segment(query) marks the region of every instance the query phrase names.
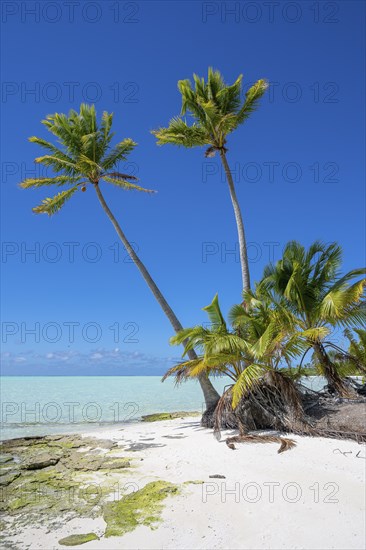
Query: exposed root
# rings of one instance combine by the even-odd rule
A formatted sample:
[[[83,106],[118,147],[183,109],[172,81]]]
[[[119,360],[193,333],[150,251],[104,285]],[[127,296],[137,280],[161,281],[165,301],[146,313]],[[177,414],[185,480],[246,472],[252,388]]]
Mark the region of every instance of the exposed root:
[[[291,449],[295,447],[297,443],[293,440],[288,438],[282,438],[278,436],[256,435],[244,434],[242,435],[230,437],[226,439],[226,444],[230,449],[235,450],[236,448],[234,444],[237,443],[280,443],[280,446],[277,452],[280,453]]]
[[[226,390],[216,406],[205,413],[202,419],[202,423],[205,427],[214,428],[214,434],[218,441],[221,437],[221,429],[239,429],[239,434],[226,440],[227,446],[231,449],[235,450],[235,443],[256,443],[280,443],[279,453],[294,447],[295,443],[291,440],[279,437],[254,435],[250,432],[269,430],[274,430],[290,434],[351,440],[361,443],[366,441],[366,399],[361,395],[366,389],[366,385],[357,387],[357,399],[353,400],[333,396],[329,393],[313,391],[290,379],[281,373],[272,374],[261,379],[259,383],[244,395],[234,411],[232,407],[232,393],[231,388]],[[356,384],[353,380],[349,380],[351,384]]]

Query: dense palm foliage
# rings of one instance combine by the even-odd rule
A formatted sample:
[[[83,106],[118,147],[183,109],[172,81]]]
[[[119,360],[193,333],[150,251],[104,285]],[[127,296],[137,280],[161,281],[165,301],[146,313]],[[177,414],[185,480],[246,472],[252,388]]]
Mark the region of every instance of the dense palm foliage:
[[[306,343],[309,349],[313,349],[316,357],[319,373],[327,378],[329,386],[340,395],[349,396],[351,392],[337,371],[337,366],[327,351],[327,347],[337,349],[337,345],[331,341],[331,332],[334,327],[344,327],[363,326],[366,321],[366,313],[364,297],[365,279],[360,277],[366,273],[365,268],[355,269],[342,276],[340,275],[341,259],[341,249],[337,244],[326,245],[317,241],[307,249],[293,240],[285,247],[283,258],[275,265],[270,265],[265,268],[263,278],[256,289],[260,295],[272,300],[274,304],[281,304],[282,311],[287,311],[287,319],[292,325],[292,332]]]
[[[208,314],[211,327],[197,326],[183,330],[171,339],[172,344],[177,345],[186,341],[184,356],[190,349],[197,348],[201,354],[194,360],[183,361],[171,368],[164,377],[175,376],[178,382],[191,378],[198,377],[203,371],[211,375],[226,376],[231,380],[230,391],[234,408],[238,405],[241,399],[250,389],[259,384],[262,379],[276,371],[286,378],[286,374],[279,370],[282,364],[290,361],[304,349],[304,345],[299,339],[288,334],[283,314],[279,315],[267,302],[261,301],[251,292],[244,293],[246,301],[246,306],[234,306],[230,313],[233,328],[229,329],[220,309],[217,294],[209,306],[203,308]]]
[[[59,211],[64,205],[78,190],[85,191],[88,185],[94,188],[101,206],[113,225],[126,250],[137,267],[166,315],[175,331],[180,331],[182,326],[144,265],[129,242],[105,200],[100,187],[101,180],[123,189],[152,192],[136,185],[137,178],[117,171],[118,163],[126,160],[127,156],[137,144],[128,138],[111,147],[113,114],[104,112],[98,125],[95,107],[82,104],[79,113],[71,109],[68,115],[56,113],[48,116],[42,122],[46,129],[58,139],[58,146],[41,138],[31,136],[30,141],[37,144],[49,153],[37,158],[36,162],[51,168],[56,174],[52,177],[26,179],[21,184],[21,188],[33,188],[53,186],[57,188],[67,186],[66,190],[58,193],[51,198],[45,198],[40,205],[33,209],[34,213],[52,215]],[[209,406],[216,402],[219,396],[209,380],[203,375],[200,380],[206,403]],[[196,356],[192,348],[190,355],[193,360]]]
[[[344,333],[349,341],[349,345],[348,352],[342,359],[348,364],[351,369],[353,368],[356,372],[358,371],[363,374],[366,374],[366,330],[359,328],[354,328],[353,331],[349,329],[345,329]],[[339,349],[337,356],[342,358],[342,353],[339,353]]]
[[[281,427],[287,431],[302,424],[303,410],[299,390],[290,376],[280,367],[281,363],[288,362],[299,353],[302,343],[288,335],[285,325],[269,303],[260,301],[251,291],[244,292],[246,304],[234,307],[230,313],[233,328],[229,329],[220,310],[217,294],[209,306],[204,308],[210,318],[210,327],[198,326],[183,330],[171,339],[172,345],[186,342],[184,356],[193,346],[200,350],[200,356],[195,360],[183,361],[171,368],[164,377],[175,376],[177,382],[197,377],[204,372],[208,374],[228,377],[228,387],[219,401],[214,414],[214,433],[219,438],[221,428],[234,413],[240,430],[239,436],[229,437],[225,443],[234,450],[236,442],[254,442],[258,443],[273,442],[281,443],[278,453],[295,446],[294,441],[276,436],[249,435],[248,430],[253,429],[247,426],[241,408],[243,396],[245,401],[263,411],[272,426]],[[249,409],[249,418],[253,414]]]
[[[128,155],[137,145],[132,139],[126,138],[111,148],[110,144],[114,134],[111,132],[113,113],[103,112],[99,128],[97,120],[95,107],[82,104],[79,113],[71,109],[68,115],[56,113],[48,116],[42,123],[50,133],[57,137],[59,147],[39,137],[30,137],[29,141],[38,145],[47,151],[46,155],[36,158],[35,162],[51,168],[56,174],[52,177],[28,178],[21,183],[21,188],[32,188],[53,186],[57,188],[66,186],[69,188],[58,193],[51,198],[44,199],[41,204],[33,209],[35,213],[44,213],[51,215],[60,210],[63,206],[73,195],[78,190],[85,191],[88,185],[96,186],[102,180],[127,190],[133,190],[151,192],[131,182],[138,181],[136,177],[121,173],[116,170],[119,163],[126,160]]]
[[[244,290],[250,289],[250,280],[247,251],[245,234],[241,211],[237,197],[231,172],[226,156],[228,135],[245,122],[254,110],[258,107],[259,101],[268,87],[267,81],[260,79],[246,92],[244,101],[242,101],[242,75],[230,86],[225,83],[219,71],[214,71],[209,67],[207,81],[197,75],[193,76],[194,86],[189,79],[178,81],[178,88],[182,96],[181,116],[172,119],[167,128],[161,128],[153,132],[157,138],[160,145],[169,143],[189,148],[197,146],[206,146],[206,157],[213,157],[218,150],[225,170],[235,215],[238,233],[243,285]],[[190,126],[183,117],[187,113],[194,120]]]
[[[185,353],[195,346],[202,352],[194,361],[183,361],[169,370],[166,376],[176,376],[178,381],[197,376],[204,372],[215,375],[227,375],[232,381],[232,404],[234,408],[253,386],[257,385],[270,373],[280,373],[282,377],[296,376],[297,372],[289,369],[295,360],[300,361],[312,348],[316,359],[313,363],[319,374],[325,376],[331,389],[343,396],[351,396],[352,390],[343,379],[345,375],[354,373],[355,365],[361,366],[365,331],[358,330],[360,341],[356,341],[348,330],[351,341],[351,351],[343,354],[343,360],[339,362],[340,347],[333,342],[330,335],[332,328],[366,323],[365,303],[363,299],[365,279],[359,278],[366,270],[356,269],[341,277],[339,273],[341,262],[341,248],[334,244],[327,246],[319,242],[314,243],[307,252],[298,242],[289,242],[285,249],[283,258],[275,265],[266,266],[263,278],[258,284],[255,291],[243,292],[244,302],[233,307],[229,315],[233,329],[229,330],[220,309],[216,295],[211,305],[205,308],[210,318],[211,328],[197,326],[180,331],[171,341],[175,345],[187,341]],[[352,368],[347,369],[345,358]]]

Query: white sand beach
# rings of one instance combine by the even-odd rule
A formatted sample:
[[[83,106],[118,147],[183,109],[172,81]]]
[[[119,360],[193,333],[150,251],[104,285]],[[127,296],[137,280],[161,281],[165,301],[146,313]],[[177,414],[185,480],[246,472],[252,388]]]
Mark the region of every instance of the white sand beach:
[[[142,525],[121,537],[104,538],[105,524],[103,519],[73,519],[55,530],[48,529],[47,522],[41,527],[25,527],[9,540],[12,548],[50,549],[64,547],[57,544],[61,538],[74,534],[93,532],[101,538],[73,548],[98,549],[291,549],[318,550],[365,549],[365,492],[366,446],[349,441],[294,436],[298,446],[292,450],[278,454],[278,444],[241,444],[234,452],[225,445],[224,438],[233,431],[222,432],[222,442],[215,441],[211,430],[200,427],[199,416],[151,423],[137,423],[100,429],[83,435],[111,439],[117,442],[122,456],[129,456],[133,465],[132,472],[120,473],[120,497],[126,492],[136,491],[152,481],[163,480],[180,485],[180,492],[164,499],[161,520],[153,529]],[[223,478],[209,478],[213,475],[226,476]]]

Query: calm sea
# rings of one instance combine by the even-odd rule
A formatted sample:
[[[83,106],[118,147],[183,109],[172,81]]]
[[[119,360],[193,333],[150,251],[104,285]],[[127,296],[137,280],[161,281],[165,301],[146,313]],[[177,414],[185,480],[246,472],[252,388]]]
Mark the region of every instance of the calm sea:
[[[173,380],[168,380],[162,383],[160,377],[150,376],[141,377],[123,376],[119,377],[0,377],[1,391],[1,439],[66,432],[76,432],[110,423],[122,423],[137,421],[144,415],[159,412],[188,411],[204,411],[204,406],[201,389],[197,382],[191,381],[176,387]],[[324,385],[324,381],[318,377],[309,377],[306,383],[314,389],[319,389]],[[221,395],[223,389],[230,381],[225,378],[213,379],[213,383]]]

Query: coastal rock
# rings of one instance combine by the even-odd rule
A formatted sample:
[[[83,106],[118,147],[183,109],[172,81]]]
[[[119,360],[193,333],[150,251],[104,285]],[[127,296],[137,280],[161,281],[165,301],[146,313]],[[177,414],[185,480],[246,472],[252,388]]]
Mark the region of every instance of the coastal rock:
[[[77,449],[83,447],[100,448],[109,450],[117,444],[111,440],[103,439],[96,439],[91,437],[87,437],[83,438],[78,435],[70,435],[68,436],[46,436],[44,439],[48,446],[53,447],[59,447],[65,449]]]
[[[11,462],[13,459],[12,455],[8,454],[8,455],[3,454],[5,455],[0,455],[0,465],[2,465]]]
[[[43,443],[45,439],[44,436],[32,436],[34,437],[30,437],[16,438],[3,441],[1,445],[2,450],[9,450],[15,447],[21,447],[32,446]]]
[[[32,457],[28,458],[23,462],[22,467],[27,470],[36,470],[45,468],[56,465],[59,461],[61,457],[56,455],[45,452]]]
[[[18,471],[12,471],[8,473],[7,473],[4,475],[0,476],[0,486],[5,487],[3,486],[7,486],[20,476],[20,472]]]
[[[106,470],[113,470],[122,469],[130,467],[130,461],[121,457],[110,458],[100,454],[96,455],[77,453],[73,453],[66,458],[62,460],[62,464],[69,469],[79,471],[96,471],[101,469]]]
[[[200,414],[200,413],[196,411],[191,412],[183,411],[177,411],[179,412],[166,413],[168,412],[162,413],[157,413],[149,415],[145,415],[141,417],[141,418],[143,422],[152,422],[166,420],[170,420],[178,418],[182,418],[201,415]]]

